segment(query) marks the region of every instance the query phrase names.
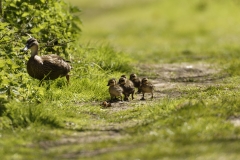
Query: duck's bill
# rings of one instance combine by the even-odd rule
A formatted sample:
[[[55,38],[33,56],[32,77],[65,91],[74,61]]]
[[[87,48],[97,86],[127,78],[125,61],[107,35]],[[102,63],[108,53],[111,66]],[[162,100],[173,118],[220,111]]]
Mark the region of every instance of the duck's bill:
[[[28,50],[28,47],[26,46],[21,50],[26,51]]]

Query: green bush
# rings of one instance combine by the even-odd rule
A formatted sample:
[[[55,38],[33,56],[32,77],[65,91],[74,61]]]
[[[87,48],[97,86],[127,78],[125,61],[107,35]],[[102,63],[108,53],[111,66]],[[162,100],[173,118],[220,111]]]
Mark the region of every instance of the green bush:
[[[80,10],[67,4],[61,0],[5,0],[1,1],[0,38],[0,98],[5,99],[5,100],[28,94],[28,89],[32,89],[32,92],[37,92],[38,88],[34,88],[33,86],[29,86],[30,78],[26,73],[26,62],[31,55],[19,52],[21,48],[23,48],[25,43],[28,38],[27,34],[29,34],[35,38],[40,42],[40,49],[42,54],[48,54],[49,52],[57,54],[61,53],[62,56],[68,59],[75,50],[75,43],[69,43],[73,41],[78,37],[81,30],[78,26],[82,23],[76,14]],[[31,94],[27,99],[35,98],[36,94]]]
[[[32,124],[40,124],[49,125],[55,127],[59,126],[60,116],[53,116],[55,110],[52,103],[58,101],[65,106],[67,102],[73,102],[77,103],[81,101],[99,100],[109,96],[107,89],[107,79],[114,74],[118,76],[118,74],[130,72],[130,61],[123,52],[117,52],[111,47],[107,45],[103,46],[96,46],[96,48],[90,48],[87,46],[80,46],[76,40],[79,39],[81,22],[77,14],[80,10],[65,3],[61,0],[4,0],[1,8],[0,39],[0,125],[5,128],[11,128],[26,127]],[[29,53],[20,52],[29,37],[27,34],[29,34],[38,40],[40,45],[40,54],[47,54],[51,53],[60,55],[64,58],[72,60],[71,65],[72,67],[70,85],[65,87],[65,79],[59,79],[52,82],[47,82],[41,87],[38,86],[39,82],[28,75],[26,69],[26,63],[30,57]],[[47,101],[50,106],[45,107]]]

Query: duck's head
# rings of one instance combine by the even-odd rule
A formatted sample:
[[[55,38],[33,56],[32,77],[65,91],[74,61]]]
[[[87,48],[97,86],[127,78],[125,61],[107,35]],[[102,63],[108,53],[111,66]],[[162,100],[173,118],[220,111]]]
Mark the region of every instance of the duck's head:
[[[147,84],[148,82],[148,78],[143,78],[141,82],[143,84]]]
[[[135,80],[137,77],[137,75],[133,73],[130,75],[130,80]]]
[[[121,77],[127,78],[126,75],[121,75]]]
[[[21,50],[24,51],[28,51],[26,50],[30,49],[35,46],[38,46],[38,44],[37,40],[31,37],[31,38],[28,39],[26,43],[26,46]]]
[[[107,86],[112,86],[116,85],[116,80],[117,79],[113,78],[109,80]]]
[[[126,82],[126,78],[124,77],[122,77],[120,78],[118,83],[121,84],[123,84],[123,86]]]

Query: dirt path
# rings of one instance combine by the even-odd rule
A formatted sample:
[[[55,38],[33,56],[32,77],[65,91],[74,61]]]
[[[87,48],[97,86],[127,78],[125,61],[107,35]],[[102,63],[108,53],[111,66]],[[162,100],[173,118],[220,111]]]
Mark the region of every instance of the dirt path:
[[[175,98],[182,95],[182,93],[178,91],[180,87],[206,87],[217,84],[216,82],[224,78],[224,75],[217,75],[221,71],[215,67],[205,63],[193,63],[195,64],[187,63],[175,64],[147,65],[138,65],[141,75],[140,73],[139,78],[148,77],[150,81],[154,84],[155,88],[154,97],[155,100],[165,97]],[[127,109],[131,103],[146,103],[146,101],[139,101],[142,95],[137,93],[134,100],[130,102],[116,103],[112,103],[112,110],[115,111],[125,109]],[[150,95],[146,94],[147,99],[149,100]]]
[[[208,64],[198,63],[199,64],[183,63],[179,64],[173,64],[151,65],[139,65],[140,73],[139,78],[148,77],[155,86],[154,98],[151,102],[150,95],[146,95],[147,101],[140,101],[141,94],[135,95],[135,99],[128,102],[120,102],[112,103],[110,107],[104,107],[112,111],[109,112],[117,112],[121,110],[126,110],[132,108],[135,104],[139,105],[143,105],[147,103],[153,103],[157,100],[164,98],[162,97],[176,98],[184,94],[179,91],[179,87],[192,87],[190,86],[199,87],[206,87],[212,85],[216,85],[218,81],[223,77],[217,76],[220,70]],[[135,126],[137,122],[130,122],[122,124],[111,123],[106,124],[103,126],[98,126],[97,129],[95,128],[77,132],[74,136],[66,136],[59,140],[54,142],[50,141],[41,142],[40,147],[46,150],[55,150],[59,147],[64,146],[69,146],[79,144],[87,144],[97,142],[126,138],[129,135],[121,134],[121,130],[127,127]],[[73,159],[83,157],[89,157],[110,152],[112,152],[130,149],[138,146],[131,146],[121,146],[110,148],[104,148],[97,150],[91,150],[71,152],[64,153],[59,155],[59,158],[69,159]],[[99,106],[99,103],[93,103],[93,105]]]

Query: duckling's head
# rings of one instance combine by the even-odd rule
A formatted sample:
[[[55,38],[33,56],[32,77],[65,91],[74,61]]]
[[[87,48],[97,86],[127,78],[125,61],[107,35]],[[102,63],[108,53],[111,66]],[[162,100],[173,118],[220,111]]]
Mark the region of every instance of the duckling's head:
[[[143,78],[142,80],[142,84],[147,84],[148,80],[148,78]]]
[[[117,79],[113,78],[109,80],[107,86],[112,86],[116,85],[116,80]]]
[[[121,84],[125,84],[126,82],[126,78],[124,77],[120,77],[119,82],[117,83]]]
[[[133,73],[130,75],[130,80],[135,80],[137,77],[137,75]]]
[[[126,75],[121,75],[121,77],[127,78]]]

